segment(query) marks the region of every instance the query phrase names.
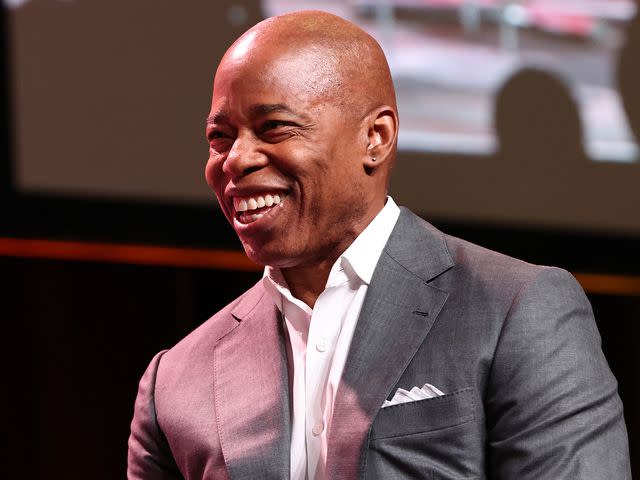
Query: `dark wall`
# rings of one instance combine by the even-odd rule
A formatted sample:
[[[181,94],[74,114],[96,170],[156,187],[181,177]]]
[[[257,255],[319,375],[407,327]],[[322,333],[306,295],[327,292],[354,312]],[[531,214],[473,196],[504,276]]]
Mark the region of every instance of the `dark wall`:
[[[105,479],[123,478],[126,464],[126,443],[138,381],[152,356],[160,350],[169,347],[259,278],[259,274],[103,264],[24,260],[0,258],[0,285],[4,334],[4,363],[9,380],[3,389],[9,402],[8,428],[4,437],[10,440],[10,461],[6,463],[2,478],[47,479]]]
[[[640,296],[619,296],[597,295],[589,295],[603,342],[603,349],[611,368],[619,383],[619,392],[624,404],[624,411],[629,437],[633,478],[640,478],[640,410],[638,382],[640,375],[640,350],[636,347],[640,332]]]

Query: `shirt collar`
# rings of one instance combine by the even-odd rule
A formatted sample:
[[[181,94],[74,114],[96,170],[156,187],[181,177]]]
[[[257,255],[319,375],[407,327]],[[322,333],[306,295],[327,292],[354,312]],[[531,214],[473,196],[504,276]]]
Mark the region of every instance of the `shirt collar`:
[[[355,276],[368,285],[371,281],[375,267],[400,214],[400,209],[389,195],[383,208],[337,260],[331,270],[327,284],[333,284],[335,275],[343,271],[351,279]],[[263,274],[264,284],[271,295],[275,297],[279,293],[285,295],[289,300],[293,299],[285,280],[279,268],[266,266]]]
[[[352,243],[341,256],[336,263],[340,262],[349,276],[349,269],[359,277],[364,283],[369,284],[380,256],[395,225],[401,211],[389,195],[384,207],[371,222]]]

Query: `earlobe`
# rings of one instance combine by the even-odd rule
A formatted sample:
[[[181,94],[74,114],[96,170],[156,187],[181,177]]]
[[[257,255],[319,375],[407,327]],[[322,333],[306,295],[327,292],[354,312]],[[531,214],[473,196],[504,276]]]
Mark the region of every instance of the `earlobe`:
[[[365,168],[372,171],[377,168],[386,163],[393,157],[397,135],[397,125],[398,127],[397,115],[394,108],[388,106],[384,106],[377,109],[371,113],[371,118],[367,134],[368,138],[368,142],[366,156],[364,160]]]
[[[377,158],[376,156],[366,156],[364,162],[364,168],[365,172],[369,175],[371,175],[375,172],[377,167],[378,167]]]

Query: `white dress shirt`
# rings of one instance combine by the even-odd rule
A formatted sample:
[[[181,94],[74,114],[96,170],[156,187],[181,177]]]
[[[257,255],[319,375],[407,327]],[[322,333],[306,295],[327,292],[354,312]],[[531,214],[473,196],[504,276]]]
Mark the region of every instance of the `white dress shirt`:
[[[291,351],[289,370],[293,372],[292,394],[293,400],[291,443],[291,480],[326,480],[327,433],[330,429],[335,397],[357,321],[367,289],[379,258],[400,214],[399,209],[391,197],[387,197],[386,205],[337,260],[331,269],[325,289],[318,297],[313,309],[292,295],[279,269],[266,266],[264,274],[264,285],[283,315],[290,343]]]

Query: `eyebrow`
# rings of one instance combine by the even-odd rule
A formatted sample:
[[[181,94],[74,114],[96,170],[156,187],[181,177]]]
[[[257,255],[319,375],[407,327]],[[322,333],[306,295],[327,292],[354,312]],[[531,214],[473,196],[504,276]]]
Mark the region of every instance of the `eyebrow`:
[[[228,116],[225,112],[218,112],[206,118],[206,125],[217,124],[222,123],[226,123]]]
[[[249,110],[253,116],[262,116],[274,113],[288,113],[306,121],[308,121],[307,117],[294,111],[285,104],[278,103],[276,104],[258,104],[251,106]],[[214,114],[206,119],[206,125],[222,123],[227,123],[228,119],[227,113],[223,111]]]
[[[259,116],[266,115],[272,113],[287,113],[299,116],[298,114],[291,109],[287,105],[280,103],[276,104],[261,104],[253,105],[250,109],[251,113],[255,116]]]

